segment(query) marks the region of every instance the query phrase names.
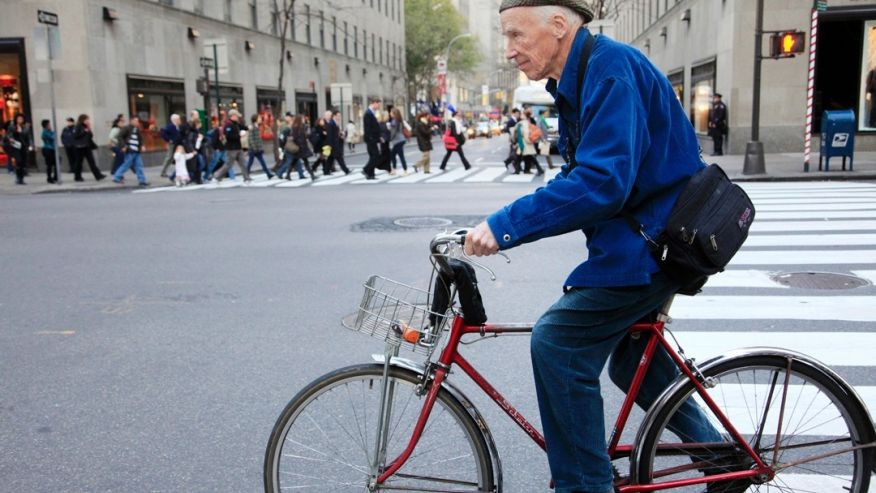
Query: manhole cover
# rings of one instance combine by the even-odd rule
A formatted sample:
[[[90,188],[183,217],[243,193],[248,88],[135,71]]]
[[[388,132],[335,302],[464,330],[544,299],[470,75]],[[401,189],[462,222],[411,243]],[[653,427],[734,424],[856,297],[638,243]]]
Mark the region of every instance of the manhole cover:
[[[409,217],[405,218],[400,218],[393,221],[394,225],[411,228],[441,228],[453,224],[453,221],[449,219],[437,217]]]
[[[781,273],[771,276],[772,280],[782,285],[795,288],[810,289],[823,289],[827,290],[852,289],[869,285],[868,281],[856,276],[845,274],[814,272],[794,272],[792,273]]]

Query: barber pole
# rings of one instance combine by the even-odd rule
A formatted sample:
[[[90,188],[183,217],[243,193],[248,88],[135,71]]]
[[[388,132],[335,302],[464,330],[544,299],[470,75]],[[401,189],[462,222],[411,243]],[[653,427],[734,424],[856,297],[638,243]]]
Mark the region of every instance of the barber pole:
[[[810,32],[810,48],[808,78],[807,101],[806,119],[804,141],[804,172],[808,172],[810,166],[812,126],[814,91],[814,86],[817,34],[818,26],[818,16],[819,8],[817,4],[812,10]]]

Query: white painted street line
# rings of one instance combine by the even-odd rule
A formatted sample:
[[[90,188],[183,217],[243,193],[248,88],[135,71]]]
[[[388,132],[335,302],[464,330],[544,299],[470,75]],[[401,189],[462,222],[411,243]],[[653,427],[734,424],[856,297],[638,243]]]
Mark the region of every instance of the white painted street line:
[[[388,173],[377,173],[374,180],[368,180],[359,176],[360,179],[352,182],[352,184],[356,185],[360,185],[365,184],[367,185],[379,183],[386,182],[400,176],[397,174],[392,175]]]
[[[810,191],[816,189],[830,190],[843,189],[876,189],[876,185],[860,182],[821,182],[816,181],[812,182],[790,182],[780,183],[758,182],[744,182],[738,184],[743,188],[747,190],[759,190],[790,191]]]
[[[775,192],[771,191],[755,192],[748,192],[749,197],[753,199],[760,198],[782,198],[801,197],[836,198],[849,197],[876,198],[876,189],[872,190],[846,190],[801,192],[797,191],[793,192]]]
[[[174,190],[177,187],[173,186],[167,186],[163,187],[159,187],[143,189],[137,189],[132,192],[137,194],[144,193],[148,193],[165,192]]]
[[[321,178],[316,180],[312,185],[316,187],[327,186],[331,186],[338,185],[351,182],[365,178],[361,173],[354,171],[351,174],[334,178],[327,178],[329,179]]]
[[[855,204],[865,204],[869,205],[876,204],[876,197],[870,198],[857,198],[853,197],[849,198],[812,198],[802,195],[792,198],[778,198],[774,197],[768,198],[754,198],[752,199],[756,206],[759,204],[767,205],[790,204],[846,204],[850,203]]]
[[[726,353],[732,350],[747,347],[779,347],[802,353],[817,359],[823,363],[833,366],[873,366],[872,348],[876,347],[876,334],[865,332],[756,332],[722,331],[718,332],[708,331],[673,331],[687,355],[695,358],[699,361]]]
[[[260,188],[271,187],[276,186],[285,180],[280,179],[276,177],[270,180],[264,180],[254,181],[251,186],[256,188]]]
[[[876,210],[876,202],[872,203],[836,204],[831,203],[827,204],[812,204],[808,203],[794,204],[766,204],[756,205],[756,217],[758,212],[786,212],[809,211],[837,211],[860,210]]]
[[[472,167],[468,169],[461,167],[459,167],[445,173],[441,173],[436,177],[424,182],[430,184],[439,183],[450,183],[471,175],[477,172],[477,168]]]
[[[755,220],[751,227],[750,232],[820,231],[835,231],[876,230],[876,220],[872,221],[800,221],[764,222]]]
[[[863,278],[867,280],[872,284],[876,284],[876,270],[857,270],[852,272],[853,274],[859,277]]]
[[[759,207],[756,213],[754,225],[758,223],[758,221],[777,220],[819,219],[876,219],[876,211],[871,210],[859,211],[823,211],[763,212]]]
[[[418,172],[416,173],[412,173],[407,176],[403,176],[394,180],[389,181],[388,183],[395,184],[406,184],[417,183],[425,180],[435,176],[433,173],[427,174],[423,172]]]
[[[709,278],[705,288],[724,288],[728,287],[739,288],[768,288],[789,289],[789,287],[773,281],[770,277],[770,272],[755,270],[740,270],[730,269],[714,275]]]
[[[821,265],[856,264],[869,264],[876,263],[876,250],[788,250],[766,251],[753,251],[743,248],[730,262],[730,266],[753,265]]]
[[[786,246],[800,247],[819,246],[853,246],[876,245],[876,234],[813,234],[809,235],[750,235],[745,242],[745,247]],[[876,252],[874,252],[874,260],[876,260]]]
[[[465,179],[464,181],[470,183],[487,183],[495,181],[499,177],[506,173],[506,169],[497,167],[492,167],[488,168],[484,168],[479,172]]]
[[[241,180],[233,179],[235,180],[227,179],[223,179],[215,188],[232,188],[241,187],[243,184],[242,178]]]
[[[484,159],[483,157],[480,157],[476,159],[475,162],[476,163],[480,164]]]
[[[545,182],[547,182],[553,179],[561,172],[561,167],[556,167],[558,168],[550,169],[546,169],[544,179],[545,177]]]
[[[319,178],[315,181],[310,179],[308,176],[303,179],[298,178],[291,180],[286,180],[284,179],[275,186],[278,188],[296,188],[306,186],[310,184],[315,184],[319,182]]]
[[[693,297],[677,297],[672,309],[671,316],[680,319],[731,320],[827,320],[869,322],[876,322],[876,297],[872,296],[714,296],[701,294]],[[876,348],[876,333],[872,333],[873,341],[871,345],[866,345],[872,363],[872,348]],[[847,352],[850,346],[846,346]]]
[[[839,437],[848,435],[849,429],[842,419],[831,419],[838,416],[838,410],[820,389],[812,385],[792,384],[787,387],[787,405],[783,425],[783,431],[793,434],[827,437]],[[716,386],[708,390],[709,395],[714,399],[736,428],[744,435],[753,435],[762,423],[752,420],[753,406],[765,406],[766,397],[770,395],[771,385],[765,382],[756,384],[748,383],[741,384],[734,378],[728,378],[726,382],[719,380]],[[869,409],[876,402],[876,387],[868,386],[860,386],[855,388]],[[767,413],[767,419],[762,429],[773,436],[778,429],[780,412]],[[781,404],[781,397],[785,388],[781,379],[776,385],[773,396],[773,409],[779,410]],[[802,475],[786,476],[778,474],[783,481],[800,477],[818,477],[814,475]],[[827,490],[824,483],[819,483],[819,488],[810,491],[844,491],[842,490]],[[712,413],[708,413],[718,429],[723,429]],[[708,409],[700,397],[695,396],[702,409]]]
[[[530,183],[535,179],[536,175],[534,174],[524,174],[522,173],[518,175],[510,174],[503,179],[502,182],[507,183]]]

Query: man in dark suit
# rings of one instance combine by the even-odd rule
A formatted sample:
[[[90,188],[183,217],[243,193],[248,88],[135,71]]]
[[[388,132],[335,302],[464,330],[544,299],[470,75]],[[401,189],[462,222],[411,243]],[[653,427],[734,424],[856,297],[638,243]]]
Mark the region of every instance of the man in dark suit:
[[[727,131],[727,110],[726,106],[722,101],[722,95],[716,92],[713,97],[713,102],[712,107],[709,113],[709,133],[713,140],[714,147],[712,156],[718,156],[723,155],[723,143],[724,137]]]
[[[513,132],[520,118],[520,110],[515,108],[512,111],[506,122],[505,127],[503,131],[509,135],[510,148],[508,157],[504,161],[506,167],[517,162],[517,144]]]
[[[344,137],[340,125],[340,111],[336,110],[330,110],[325,112],[325,116],[327,133],[327,140],[328,144],[331,148],[331,154],[324,163],[324,173],[330,175],[334,170],[334,163],[337,162],[341,169],[346,174],[351,173],[346,165],[344,157]]]
[[[364,127],[363,134],[363,138],[366,144],[369,159],[363,170],[367,179],[375,179],[375,169],[379,162],[380,156],[379,145],[383,139],[381,130],[376,114],[380,107],[380,101],[372,98],[363,118],[363,123]]]

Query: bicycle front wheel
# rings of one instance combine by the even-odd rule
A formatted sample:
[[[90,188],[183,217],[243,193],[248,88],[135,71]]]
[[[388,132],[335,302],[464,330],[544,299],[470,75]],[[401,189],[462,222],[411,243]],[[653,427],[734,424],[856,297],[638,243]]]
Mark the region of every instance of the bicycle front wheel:
[[[267,448],[264,475],[266,492],[366,492],[373,476],[378,438],[378,424],[383,383],[383,364],[369,364],[349,367],[335,371],[313,382],[290,401],[276,423]],[[492,463],[484,437],[471,417],[458,400],[445,390],[441,389],[422,436],[411,456],[400,470],[373,491],[464,492],[493,492]],[[387,437],[387,461],[393,461],[407,446],[425,399],[416,395],[415,389],[420,380],[419,374],[392,366],[387,377],[393,388]],[[380,472],[388,467],[386,463],[376,465]]]
[[[728,482],[693,486],[672,491],[770,492],[867,493],[875,454],[872,448],[855,448],[871,440],[867,420],[851,397],[830,375],[811,365],[781,356],[760,354],[731,359],[703,372],[716,385],[707,392],[753,449],[774,472],[774,477],[766,481],[745,479]],[[642,438],[637,470],[639,484],[660,483],[750,469],[755,461],[733,444],[724,427],[689,383],[667,399]],[[710,433],[718,439],[704,440]],[[700,433],[700,438],[689,433]]]

